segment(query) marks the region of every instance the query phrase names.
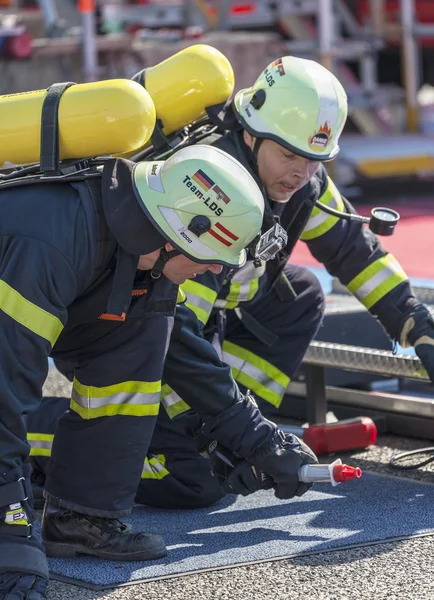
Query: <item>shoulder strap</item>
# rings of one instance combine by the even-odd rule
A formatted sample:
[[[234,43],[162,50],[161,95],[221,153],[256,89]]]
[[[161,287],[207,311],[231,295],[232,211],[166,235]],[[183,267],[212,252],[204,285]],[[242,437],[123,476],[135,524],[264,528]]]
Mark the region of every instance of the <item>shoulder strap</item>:
[[[62,83],[56,83],[49,87],[43,102],[41,117],[40,161],[40,168],[42,172],[54,173],[59,171],[59,132],[58,113],[61,96],[68,88],[76,84],[72,82],[66,82]]]
[[[101,178],[89,178],[84,180],[88,189],[98,221],[98,255],[96,265],[96,276],[98,277],[107,267],[108,261],[115,255],[117,244],[107,225],[103,210],[101,188]]]

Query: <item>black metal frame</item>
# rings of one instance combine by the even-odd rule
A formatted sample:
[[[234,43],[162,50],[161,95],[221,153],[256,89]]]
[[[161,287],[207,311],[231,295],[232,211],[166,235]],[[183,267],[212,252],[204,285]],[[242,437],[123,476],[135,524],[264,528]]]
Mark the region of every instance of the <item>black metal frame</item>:
[[[379,433],[388,433],[421,439],[434,440],[434,402],[430,399],[380,392],[372,392],[348,388],[325,386],[325,367],[314,365],[304,365],[306,376],[306,383],[296,382],[290,384],[286,395],[280,408],[280,414],[284,417],[307,420],[309,424],[325,423],[327,411],[332,411],[338,419],[343,419],[361,416],[367,416],[374,419]]]

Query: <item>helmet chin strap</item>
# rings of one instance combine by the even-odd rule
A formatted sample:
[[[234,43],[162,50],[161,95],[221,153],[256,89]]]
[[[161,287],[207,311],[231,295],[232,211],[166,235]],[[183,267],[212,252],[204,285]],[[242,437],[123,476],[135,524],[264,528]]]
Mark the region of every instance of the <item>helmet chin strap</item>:
[[[154,279],[159,279],[161,276],[164,269],[166,263],[172,258],[181,254],[179,250],[175,249],[168,252],[165,248],[161,248],[160,254],[151,271],[151,277]]]
[[[258,163],[257,159],[260,146],[261,145],[264,138],[255,137],[255,139],[252,150],[253,158],[254,158],[255,168],[257,172],[257,173],[259,177],[258,168]]]
[[[244,155],[245,153],[247,159],[254,174],[259,178],[258,167],[258,163],[257,159],[260,146],[264,138],[254,137],[254,142],[252,148],[247,144],[244,138],[243,134],[240,135],[241,146],[244,150]]]
[[[160,254],[151,271],[151,277],[154,279],[159,279],[163,271],[165,264],[172,258],[182,254],[184,254],[177,249],[172,250],[168,252],[164,247],[160,249]],[[199,237],[211,228],[211,221],[206,215],[195,215],[191,220],[187,228],[196,236]]]

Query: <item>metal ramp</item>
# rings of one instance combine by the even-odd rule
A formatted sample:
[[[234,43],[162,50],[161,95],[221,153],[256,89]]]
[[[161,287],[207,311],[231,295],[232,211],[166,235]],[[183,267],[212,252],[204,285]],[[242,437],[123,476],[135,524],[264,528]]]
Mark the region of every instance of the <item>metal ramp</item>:
[[[384,430],[390,433],[405,435],[434,440],[434,387],[430,382],[420,360],[416,356],[405,354],[394,354],[390,351],[321,341],[312,341],[303,362],[303,380],[291,382],[288,386],[284,412],[285,416],[295,417],[303,415],[310,424],[326,422],[326,414],[329,409],[336,411],[343,418],[364,415],[382,419]],[[325,379],[325,368],[342,369],[354,372],[375,374],[380,376],[415,382],[414,386],[403,391],[389,392],[386,387],[371,390],[364,390],[345,387],[327,386]],[[333,294],[333,302],[328,310],[338,310],[345,312],[360,310],[360,306],[356,299],[348,295]],[[415,288],[415,294],[427,304],[434,315],[434,288]]]

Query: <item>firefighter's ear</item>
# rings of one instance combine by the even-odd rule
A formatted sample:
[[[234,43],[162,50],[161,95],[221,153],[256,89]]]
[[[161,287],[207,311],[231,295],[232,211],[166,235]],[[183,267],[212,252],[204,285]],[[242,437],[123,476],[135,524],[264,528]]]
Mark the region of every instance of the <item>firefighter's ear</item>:
[[[168,252],[175,250],[174,246],[173,246],[168,242],[166,242],[165,246],[165,250]]]
[[[243,131],[243,138],[246,145],[253,151],[253,150],[255,143],[256,138],[249,133],[248,131],[244,130]]]

